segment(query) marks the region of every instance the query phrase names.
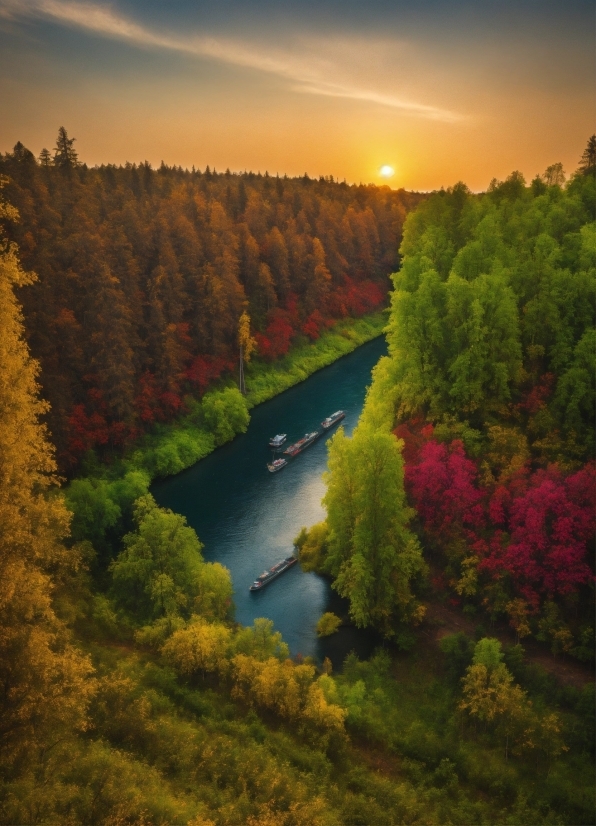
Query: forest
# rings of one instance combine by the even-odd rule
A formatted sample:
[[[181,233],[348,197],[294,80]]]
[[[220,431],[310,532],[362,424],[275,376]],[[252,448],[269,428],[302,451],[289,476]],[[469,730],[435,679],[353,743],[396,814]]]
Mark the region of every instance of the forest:
[[[340,430],[330,447],[326,523],[302,538],[306,563],[333,576],[337,591],[350,597],[352,617],[360,625],[376,625],[389,637],[399,634],[400,623],[423,616],[411,585],[425,572],[430,574],[434,588],[472,617],[478,613],[491,622],[505,618],[520,640],[531,635],[548,644],[554,653],[565,652],[583,661],[593,661],[593,562],[590,552],[595,526],[594,411],[596,197],[594,165],[595,139],[591,139],[579,170],[564,188],[559,164],[528,184],[517,171],[504,182],[493,181],[487,193],[475,196],[462,184],[432,195],[408,218],[401,247],[402,266],[395,276],[388,333],[389,355],[378,364],[364,414],[351,441]]]
[[[18,244],[23,268],[37,273],[37,282],[18,294],[23,306],[28,345],[40,364],[43,395],[50,403],[48,422],[61,471],[71,474],[90,449],[105,455],[132,443],[156,422],[170,421],[188,408],[185,397],[200,397],[218,378],[238,369],[238,320],[243,311],[249,313],[260,359],[271,362],[287,353],[292,341],[313,340],[340,319],[360,316],[385,304],[390,274],[396,267],[404,217],[424,196],[387,187],[351,186],[331,179],[281,178],[264,174],[185,170],[163,164],[156,171],[147,163],[89,168],[79,162],[73,138],[61,127],[53,154],[44,149],[38,159],[20,143],[0,158],[0,173],[8,179],[4,196],[19,211],[20,221],[7,228],[8,238]]]
[[[518,172],[475,196],[462,183],[428,197],[324,181],[278,179],[139,167],[86,169],[60,145],[37,160],[21,146],[2,158],[0,300],[0,823],[189,824],[193,826],[367,826],[371,824],[593,824],[594,688],[589,679],[561,682],[527,653],[531,641],[555,659],[588,663],[593,654],[594,408],[594,322],[596,135],[568,183],[556,164],[528,185]],[[235,623],[231,578],[225,566],[204,561],[200,538],[181,516],[157,505],[132,451],[143,430],[156,439],[167,418],[198,405],[219,444],[241,427],[246,410],[232,386],[205,393],[237,355],[239,316],[249,312],[262,364],[284,352],[271,350],[282,321],[292,328],[282,341],[315,348],[325,324],[376,308],[385,300],[383,280],[396,267],[387,331],[390,354],[377,365],[360,422],[350,439],[340,429],[330,441],[325,520],[296,538],[302,568],[321,571],[348,600],[353,624],[377,629],[385,642],[367,662],[351,654],[340,669],[295,656],[267,618],[247,628]],[[267,244],[278,230],[288,255],[286,294]],[[461,632],[442,628],[438,608],[460,617]],[[365,225],[378,238],[364,267]],[[82,470],[62,492],[59,472]],[[135,399],[140,387],[151,415],[144,420]],[[247,275],[263,271],[271,291]],[[334,263],[333,242],[346,263]]]

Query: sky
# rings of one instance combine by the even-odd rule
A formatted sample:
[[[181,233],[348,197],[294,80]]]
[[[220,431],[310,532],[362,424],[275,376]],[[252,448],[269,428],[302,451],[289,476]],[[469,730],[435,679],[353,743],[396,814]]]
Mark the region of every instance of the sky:
[[[353,183],[382,183],[424,192],[464,180],[475,192],[519,169],[528,180],[560,160],[568,174],[575,169],[589,136],[596,131],[595,11],[592,0],[318,0],[218,0],[212,3],[201,0],[0,0],[0,152],[10,151],[18,139],[35,153],[54,147],[59,125],[75,138],[80,159],[88,164],[140,162],[237,171],[249,170],[290,175],[330,176]],[[379,174],[383,166],[394,170],[388,179]]]

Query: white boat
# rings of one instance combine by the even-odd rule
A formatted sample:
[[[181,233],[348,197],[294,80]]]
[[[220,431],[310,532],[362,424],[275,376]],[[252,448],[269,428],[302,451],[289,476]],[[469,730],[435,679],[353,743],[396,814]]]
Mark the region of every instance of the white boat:
[[[296,557],[292,556],[279,562],[267,571],[263,572],[253,583],[249,588],[250,591],[256,591],[260,590],[268,584],[274,579],[294,565],[298,561]]]
[[[288,434],[279,434],[271,438],[269,442],[269,446],[273,448],[278,448],[285,443]]]
[[[345,417],[345,412],[340,410],[330,416],[325,419],[321,424],[324,429],[327,430]]]
[[[269,472],[273,473],[277,472],[287,465],[287,460],[282,458],[273,460],[271,463],[266,464]]]

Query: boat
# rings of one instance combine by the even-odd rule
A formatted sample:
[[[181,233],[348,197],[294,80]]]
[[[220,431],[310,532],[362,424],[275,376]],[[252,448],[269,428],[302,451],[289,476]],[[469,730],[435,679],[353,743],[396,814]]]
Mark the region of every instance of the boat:
[[[278,458],[267,464],[268,470],[272,473],[278,472],[280,470],[288,464],[287,460],[282,458]]]
[[[273,448],[278,448],[285,443],[287,437],[286,434],[279,434],[269,439],[269,446]]]
[[[345,417],[345,411],[339,410],[330,416],[325,419],[321,424],[325,431],[340,421]]]
[[[250,591],[259,591],[272,581],[291,567],[299,560],[294,556],[290,556],[277,563],[268,570],[262,573],[252,584],[249,588]]]
[[[308,433],[301,439],[297,442],[287,447],[283,452],[288,455],[293,456],[297,455],[316,440],[320,434],[317,430],[313,432]]]

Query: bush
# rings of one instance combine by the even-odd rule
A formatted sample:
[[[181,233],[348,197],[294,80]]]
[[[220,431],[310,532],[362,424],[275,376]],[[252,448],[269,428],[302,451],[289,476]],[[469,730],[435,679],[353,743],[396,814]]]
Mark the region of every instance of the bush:
[[[213,392],[204,396],[202,403],[202,414],[205,425],[213,435],[218,446],[233,439],[236,434],[246,432],[250,418],[246,401],[244,397],[237,388],[226,388],[225,390]]]
[[[298,550],[299,559],[302,570],[306,572],[313,571],[322,572],[324,561],[327,549],[327,542],[326,544],[328,530],[326,521],[313,525],[309,530],[303,527],[294,541],[294,545]]]
[[[323,637],[331,635],[337,631],[341,625],[341,620],[338,616],[331,612],[325,612],[320,618],[317,624],[317,634],[321,637]]]

